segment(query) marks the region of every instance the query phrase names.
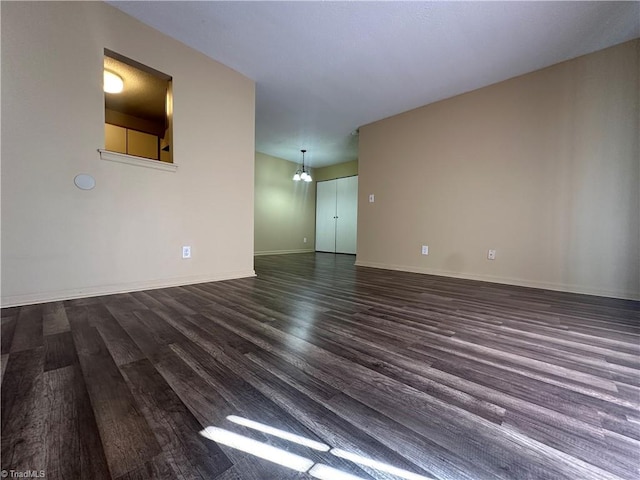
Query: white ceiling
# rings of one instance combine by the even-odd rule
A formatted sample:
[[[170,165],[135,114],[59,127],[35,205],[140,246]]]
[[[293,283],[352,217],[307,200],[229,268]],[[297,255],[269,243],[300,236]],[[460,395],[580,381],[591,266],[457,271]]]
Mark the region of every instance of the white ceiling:
[[[256,150],[295,162],[300,160],[300,148],[308,149],[306,159],[313,168],[357,159],[357,136],[350,134],[360,126],[389,116],[611,46],[640,36],[640,2],[374,2],[268,1],[184,2],[128,2],[108,2],[132,16],[256,81]]]

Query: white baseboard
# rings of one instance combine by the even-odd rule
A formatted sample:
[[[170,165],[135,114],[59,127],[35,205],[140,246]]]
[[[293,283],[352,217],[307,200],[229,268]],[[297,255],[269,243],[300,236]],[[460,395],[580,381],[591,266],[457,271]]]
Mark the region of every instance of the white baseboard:
[[[629,300],[640,300],[640,292],[623,291],[623,292],[606,290],[586,287],[577,285],[532,281],[515,278],[454,272],[402,265],[386,264],[356,260],[355,265],[359,266],[390,270],[401,271],[447,277],[518,286],[541,289],[596,296]]]
[[[3,296],[1,300],[1,308],[75,299],[114,294],[195,284],[251,277],[256,277],[255,270],[228,272],[215,275],[205,275],[182,277],[168,279],[128,283],[113,285],[104,285],[50,292],[43,292],[28,294]]]
[[[287,254],[306,253],[312,253],[316,250],[310,249],[296,249],[292,250],[284,250],[262,251],[258,251],[254,252],[254,256],[275,255]]]

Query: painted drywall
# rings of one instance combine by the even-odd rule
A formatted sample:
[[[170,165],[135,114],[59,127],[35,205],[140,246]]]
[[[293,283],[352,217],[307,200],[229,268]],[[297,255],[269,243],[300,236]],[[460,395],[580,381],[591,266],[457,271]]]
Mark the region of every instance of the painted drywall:
[[[315,227],[315,201],[316,195],[315,182],[293,182],[292,177],[299,165],[283,159],[256,152],[255,161],[255,254],[259,255],[309,252],[314,251]],[[311,176],[315,176],[314,170]]]
[[[636,40],[395,116],[360,128],[359,159],[358,265],[402,270],[624,298],[640,298],[640,161],[638,144],[639,120],[639,41]],[[487,249],[497,249],[496,260],[487,260]],[[421,245],[429,245],[429,256],[421,255]],[[375,203],[367,203],[368,194],[375,194]]]
[[[358,161],[354,160],[325,167],[314,169],[314,175],[313,177],[314,181],[322,181],[358,175]]]
[[[2,193],[2,302],[4,306],[253,275],[253,207],[255,87],[253,81],[144,25],[102,2],[3,2],[2,7]],[[174,150],[175,173],[101,160],[97,150],[104,147],[104,101],[102,89],[103,55],[106,48],[173,76]],[[86,192],[75,187],[72,179],[81,172],[95,176],[96,187]],[[192,246],[192,259],[181,259],[181,246]]]

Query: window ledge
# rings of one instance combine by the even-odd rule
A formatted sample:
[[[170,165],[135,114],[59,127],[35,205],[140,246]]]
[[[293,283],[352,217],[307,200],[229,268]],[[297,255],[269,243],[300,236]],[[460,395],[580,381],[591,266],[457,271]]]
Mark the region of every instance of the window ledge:
[[[163,162],[159,160],[154,160],[136,156],[114,152],[102,149],[98,149],[101,159],[131,165],[154,169],[173,172],[177,171],[178,166],[172,163]]]

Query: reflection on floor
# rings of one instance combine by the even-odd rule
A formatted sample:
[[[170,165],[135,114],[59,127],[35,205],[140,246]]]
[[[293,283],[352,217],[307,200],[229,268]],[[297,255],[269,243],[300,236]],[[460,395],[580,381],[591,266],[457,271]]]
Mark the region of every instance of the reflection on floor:
[[[199,433],[205,437],[222,444],[256,456],[286,467],[296,471],[309,473],[313,478],[332,480],[363,480],[362,478],[331,467],[322,463],[317,463],[307,458],[292,454],[286,451],[218,427],[208,427]],[[226,419],[237,424],[320,451],[329,452],[334,455],[360,465],[371,467],[381,472],[385,472],[407,480],[433,480],[426,477],[350,452],[340,449],[332,449],[325,444],[238,416],[232,415]]]
[[[2,313],[2,469],[45,473],[47,479],[186,479],[229,480],[350,479],[518,480],[527,479],[636,480],[640,465],[640,303],[353,266],[352,255],[300,254],[255,258],[258,277],[4,309]],[[226,430],[234,440],[249,439],[304,459],[297,470],[274,463],[275,453],[266,459],[201,435],[202,430],[216,435]]]

